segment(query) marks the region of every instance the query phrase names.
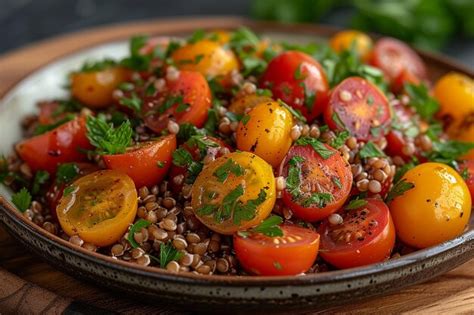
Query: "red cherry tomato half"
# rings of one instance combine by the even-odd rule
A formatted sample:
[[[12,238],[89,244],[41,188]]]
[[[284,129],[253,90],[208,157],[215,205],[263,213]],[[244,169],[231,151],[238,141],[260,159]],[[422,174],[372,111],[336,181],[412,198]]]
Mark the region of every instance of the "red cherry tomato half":
[[[281,228],[284,235],[280,237],[269,237],[259,233],[252,233],[245,237],[238,234],[234,234],[234,247],[237,258],[244,269],[249,273],[263,276],[282,275],[296,275],[307,271],[313,265],[318,253],[320,237],[318,233],[308,229],[291,225],[283,225]]]
[[[375,44],[371,60],[370,59],[371,64],[381,69],[390,80],[394,80],[405,70],[414,76],[419,79],[425,79],[427,75],[425,64],[415,51],[403,42],[393,38],[381,38]]]
[[[397,76],[394,80],[391,85],[391,88],[392,92],[396,93],[400,93],[404,88],[404,84],[407,83],[418,85],[420,84],[420,79],[413,74],[408,70],[407,69],[403,69]]]
[[[292,210],[295,216],[311,222],[323,219],[340,208],[344,204],[350,193],[352,182],[352,175],[349,164],[344,160],[338,151],[326,145],[324,145],[332,154],[329,158],[324,159],[309,145],[304,146],[293,146],[290,150],[280,166],[280,176],[284,176],[287,184],[282,196],[283,203]],[[319,194],[319,199],[324,198],[321,194],[328,198],[321,201],[313,198]]]
[[[271,89],[274,99],[280,99],[289,105],[298,110],[310,121],[317,117],[322,112],[327,100],[327,95],[329,88],[326,76],[320,64],[310,56],[304,53],[296,51],[288,51],[279,55],[270,61],[266,70],[261,79],[261,87]]]
[[[468,177],[463,177],[467,185],[471,195],[472,204],[474,205],[474,159],[469,159],[471,160],[466,160],[462,163],[459,165],[459,169],[460,173],[466,176]]]
[[[54,115],[59,106],[59,103],[55,101],[45,101],[38,104],[39,108],[39,112],[38,119],[39,124],[45,125],[52,124],[62,118],[63,118],[64,115],[60,115],[56,116]]]
[[[324,260],[340,269],[348,268],[366,265],[383,261],[389,257],[394,246],[395,242],[395,228],[388,207],[383,201],[376,199],[366,199],[367,203],[363,206],[357,209],[349,210],[346,209],[338,213],[343,217],[343,223],[338,225],[333,225],[327,220],[323,221],[319,228],[321,236],[321,256]]]
[[[325,121],[332,130],[347,130],[359,140],[365,141],[374,139],[378,139],[382,137],[385,129],[390,123],[391,119],[391,114],[388,101],[384,94],[374,85],[365,79],[358,77],[351,77],[344,80],[332,90],[329,97],[329,101],[324,114]]]
[[[93,148],[86,135],[86,121],[84,117],[79,117],[64,124],[46,133],[24,140],[17,144],[16,149],[21,158],[29,165],[34,172],[41,170],[45,170],[52,174],[56,172],[57,165],[62,163],[83,161],[86,160],[86,155],[80,151]]]
[[[204,136],[201,140],[206,142],[211,143],[211,145],[207,145],[205,150],[203,151],[197,146],[195,141],[191,140],[183,144],[182,147],[190,153],[194,161],[202,161],[206,155],[207,156],[216,159],[224,155],[221,150],[223,148],[227,148],[229,152],[233,152],[232,148],[223,141],[221,139],[208,136]],[[182,191],[184,181],[174,179],[178,176],[182,176],[183,179],[187,178],[188,172],[187,168],[179,166],[172,164],[169,174],[169,184],[172,191],[177,194]]]
[[[208,111],[211,106],[211,92],[208,83],[202,74],[198,72],[186,71],[179,71],[179,77],[175,80],[167,80],[166,85],[166,92],[154,97],[145,97],[142,113],[144,118],[145,125],[152,130],[158,133],[166,129],[170,119],[174,120],[179,124],[186,123],[190,123],[198,127],[202,127],[206,120]]]
[[[123,172],[129,176],[134,182],[137,188],[159,184],[166,174],[171,164],[172,153],[176,148],[176,139],[175,135],[168,135],[155,141],[142,143],[122,154],[110,155],[104,155],[103,158],[107,168]]]

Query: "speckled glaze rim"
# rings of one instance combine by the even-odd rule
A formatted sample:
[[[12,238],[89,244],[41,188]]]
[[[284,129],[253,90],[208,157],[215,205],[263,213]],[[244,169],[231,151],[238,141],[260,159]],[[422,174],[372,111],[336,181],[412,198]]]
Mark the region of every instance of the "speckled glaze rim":
[[[472,221],[470,229],[460,236],[442,244],[406,255],[400,258],[369,266],[331,272],[293,277],[258,277],[244,276],[234,277],[214,275],[210,276],[184,273],[176,274],[158,268],[142,267],[100,254],[89,252],[45,231],[26,219],[0,195],[0,220],[9,232],[29,248],[60,268],[72,274],[112,288],[130,292],[143,294],[150,297],[161,297],[175,301],[179,300],[203,306],[233,304],[241,307],[268,308],[280,305],[286,308],[320,308],[394,291],[408,285],[429,279],[444,272],[448,271],[474,257],[474,231]],[[289,33],[294,32],[329,36],[339,29],[312,25],[286,25],[264,22],[257,22],[234,18],[233,25],[212,25],[211,28],[232,28],[242,25],[246,25],[257,31],[267,31]],[[438,64],[441,68],[463,72],[473,77],[473,72],[445,58],[426,53],[419,53],[431,64]],[[179,33],[193,31],[180,28]],[[29,74],[48,67],[46,65]],[[169,30],[168,34],[177,33]],[[5,98],[11,93],[7,91]]]

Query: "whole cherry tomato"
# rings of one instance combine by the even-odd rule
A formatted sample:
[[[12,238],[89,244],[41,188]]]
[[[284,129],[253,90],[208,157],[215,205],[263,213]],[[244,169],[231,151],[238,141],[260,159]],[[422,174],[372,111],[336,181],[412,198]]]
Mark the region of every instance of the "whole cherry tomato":
[[[362,60],[367,61],[370,57],[373,45],[371,38],[366,34],[362,32],[353,30],[344,30],[346,31],[341,31],[332,36],[330,40],[330,44],[331,48],[337,52],[348,50],[354,45],[357,52],[362,59]]]

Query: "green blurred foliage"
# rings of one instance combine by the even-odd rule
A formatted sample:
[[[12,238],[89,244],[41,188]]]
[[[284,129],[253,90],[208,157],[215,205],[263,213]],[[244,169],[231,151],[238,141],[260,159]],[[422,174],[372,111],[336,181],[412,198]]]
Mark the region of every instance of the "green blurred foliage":
[[[433,50],[442,48],[448,41],[451,36],[460,34],[469,37],[474,37],[474,0],[333,0],[295,0],[291,1],[277,0],[254,0],[252,8],[252,14],[256,19],[273,20],[287,22],[315,22],[336,7],[352,7],[355,11],[355,15],[348,26],[365,31],[371,31],[399,38],[421,48]]]

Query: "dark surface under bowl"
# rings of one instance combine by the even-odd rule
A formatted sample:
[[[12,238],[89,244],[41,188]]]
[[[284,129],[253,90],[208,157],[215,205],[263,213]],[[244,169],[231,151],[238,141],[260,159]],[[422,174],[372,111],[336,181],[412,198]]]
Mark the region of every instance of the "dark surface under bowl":
[[[294,277],[246,277],[210,276],[190,274],[174,274],[161,269],[139,266],[87,251],[45,231],[26,219],[0,196],[0,221],[9,233],[24,245],[58,268],[74,276],[105,287],[126,292],[133,295],[139,295],[150,301],[156,300],[162,302],[164,298],[173,304],[214,311],[227,308],[251,310],[276,309],[280,311],[292,309],[320,309],[395,291],[406,286],[427,280],[450,270],[474,257],[474,232],[472,218],[470,229],[457,238],[439,245],[382,263],[360,268]],[[254,22],[243,20],[233,25],[224,25],[208,23],[210,28],[228,28],[237,27],[244,24],[259,32],[310,34],[317,36],[328,36],[335,32],[333,28],[308,25],[286,25]],[[430,71],[431,78],[435,79],[442,74],[452,70],[467,73],[461,67],[444,58],[425,53],[421,53]],[[192,32],[196,24],[186,20],[187,30],[178,19],[174,24],[177,31],[170,27],[154,33],[162,35],[173,35],[185,32]]]

